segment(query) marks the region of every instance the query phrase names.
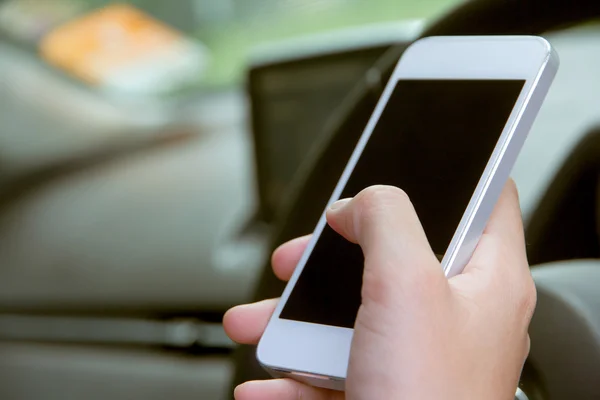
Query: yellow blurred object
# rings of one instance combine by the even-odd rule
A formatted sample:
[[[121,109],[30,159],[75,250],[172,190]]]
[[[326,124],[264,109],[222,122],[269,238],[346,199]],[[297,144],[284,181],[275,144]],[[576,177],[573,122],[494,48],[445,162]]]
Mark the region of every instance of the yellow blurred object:
[[[40,53],[46,61],[68,72],[93,85],[105,85],[111,87],[126,86],[130,89],[154,83],[161,78],[178,72],[168,68],[175,66],[194,67],[193,73],[197,74],[202,67],[205,59],[200,47],[189,40],[182,34],[130,5],[124,4],[114,4],[74,20],[56,28],[45,36],[40,42]],[[147,78],[140,83],[140,77]]]

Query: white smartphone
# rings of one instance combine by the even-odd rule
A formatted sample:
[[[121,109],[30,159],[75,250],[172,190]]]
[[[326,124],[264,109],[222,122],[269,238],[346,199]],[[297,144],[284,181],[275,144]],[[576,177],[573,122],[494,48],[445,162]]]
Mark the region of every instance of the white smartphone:
[[[392,185],[403,189],[411,199],[430,243],[448,277],[459,274],[471,257],[558,68],[558,57],[548,42],[540,37],[526,36],[466,36],[462,37],[432,37],[419,40],[405,51],[390,80],[330,199],[329,205],[340,198],[351,197],[366,187],[376,184]],[[360,294],[364,259],[360,247],[345,240],[328,226],[323,213],[310,242],[286,288],[259,344],[257,354],[259,362],[274,376],[286,376],[320,387],[343,390],[347,370],[354,323],[361,300]]]

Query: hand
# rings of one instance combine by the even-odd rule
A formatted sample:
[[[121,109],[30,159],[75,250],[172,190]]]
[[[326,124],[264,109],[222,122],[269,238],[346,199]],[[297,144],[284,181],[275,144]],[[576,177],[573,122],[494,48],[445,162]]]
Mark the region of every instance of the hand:
[[[528,327],[535,305],[535,289],[526,258],[524,236],[516,188],[512,180],[506,186],[474,254],[463,273],[449,280],[445,278],[440,265],[432,251],[408,197],[399,189],[381,186],[368,188],[351,200],[341,200],[327,212],[328,224],[345,238],[361,245],[365,258],[361,306],[357,315],[348,371],[345,396],[349,399],[437,399],[455,400],[475,399],[506,400],[513,398],[523,364],[529,350]],[[249,382],[238,387],[235,393],[237,400],[344,399],[344,393],[315,388],[287,379]],[[278,300],[268,300],[259,303],[237,307],[229,311],[224,318],[225,330],[234,341],[256,345]],[[278,278],[289,279],[309,239],[305,237],[289,242],[278,249],[273,256],[273,266]]]

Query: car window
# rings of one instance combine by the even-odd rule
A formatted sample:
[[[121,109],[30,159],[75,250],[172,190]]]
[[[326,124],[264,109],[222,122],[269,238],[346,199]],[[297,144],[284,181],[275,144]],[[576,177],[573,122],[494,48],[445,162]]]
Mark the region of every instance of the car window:
[[[204,28],[200,27],[197,31],[198,36],[215,52],[215,63],[207,77],[208,81],[215,84],[224,84],[237,81],[243,69],[245,57],[250,49],[262,43],[331,30],[382,22],[432,18],[441,13],[454,4],[456,0],[289,0],[229,0],[221,2],[221,7],[214,6],[215,20],[208,20]],[[203,4],[216,3],[211,0],[203,0]],[[225,3],[230,5],[226,11]]]
[[[66,25],[73,29],[61,31],[62,36],[47,46],[54,48],[64,49],[73,37],[87,37],[90,24],[88,20],[82,20],[91,13],[108,8],[112,10],[118,5],[127,5],[182,33],[184,38],[195,45],[179,51],[183,56],[171,57],[171,63],[187,64],[187,69],[179,65],[176,69],[150,70],[146,67],[143,74],[139,72],[118,75],[111,84],[124,86],[125,90],[146,92],[148,85],[163,85],[154,92],[165,93],[187,88],[232,86],[240,83],[247,65],[248,55],[254,47],[277,40],[292,38],[344,28],[384,22],[419,19],[432,19],[453,5],[458,0],[421,0],[417,2],[410,0],[179,0],[175,3],[161,0],[135,0],[119,3],[106,0],[6,0],[1,3],[0,26],[3,32],[30,51],[41,52],[43,61],[83,81],[88,71],[72,71],[77,68],[72,65],[66,66],[57,61],[55,52],[45,53],[46,35]],[[182,76],[171,83],[157,77],[171,76]],[[78,53],[60,54],[71,62],[73,57],[82,55]],[[117,12],[102,20],[115,19],[121,14]],[[153,27],[152,34],[157,35],[157,28]],[[166,59],[160,59],[161,64],[167,63]],[[76,29],[70,26],[77,23]]]

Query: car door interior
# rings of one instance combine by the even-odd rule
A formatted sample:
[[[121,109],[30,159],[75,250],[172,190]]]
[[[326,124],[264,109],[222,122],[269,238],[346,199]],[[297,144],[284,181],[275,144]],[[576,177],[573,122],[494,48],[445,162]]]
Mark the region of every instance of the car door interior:
[[[0,398],[9,400],[32,399],[167,399],[221,399],[227,388],[231,369],[229,354],[232,344],[225,336],[220,323],[221,315],[229,306],[244,300],[262,257],[262,237],[245,237],[251,246],[234,246],[225,259],[210,259],[204,250],[211,245],[194,227],[202,226],[206,236],[217,236],[224,213],[231,213],[243,187],[235,182],[223,192],[217,189],[214,197],[221,202],[217,208],[207,199],[214,218],[199,218],[204,225],[193,222],[204,201],[202,194],[185,189],[178,198],[195,202],[182,205],[188,223],[179,225],[180,229],[161,230],[152,214],[161,208],[168,219],[178,218],[172,190],[161,199],[161,187],[172,186],[155,173],[149,181],[149,171],[175,172],[164,160],[174,154],[185,163],[185,148],[204,138],[185,136],[174,142],[140,146],[136,144],[81,159],[71,159],[53,167],[16,177],[0,196]],[[127,241],[122,245],[109,244],[120,261],[112,265],[110,254],[102,255],[102,233],[112,218],[103,212],[127,209],[133,202],[148,218],[144,224],[151,233],[134,238],[122,231],[110,234],[118,241]],[[34,228],[63,230],[52,236],[67,237],[75,233],[72,215],[83,211],[77,224],[92,236],[71,240],[72,244],[61,253],[52,244],[52,238],[44,245]],[[226,141],[227,151],[210,144],[202,151],[204,168],[194,174],[197,183],[209,189],[215,174],[202,173],[218,165],[208,152],[237,157]],[[136,256],[122,251],[136,247],[144,254],[147,242],[160,247],[165,236],[179,238],[179,252],[168,251],[169,257]],[[128,190],[120,185],[132,177],[119,181],[123,173],[149,184],[143,192],[157,196],[158,207],[143,200],[142,193]],[[129,222],[140,223],[138,218],[117,212],[123,231],[129,231]],[[56,212],[34,213],[36,203]],[[185,245],[186,238],[192,236],[199,242]],[[116,179],[109,170],[119,167],[120,174]],[[111,192],[116,195],[114,203],[104,196]],[[223,158],[235,167],[236,159]],[[175,183],[178,178],[171,175],[167,181]],[[56,221],[72,221],[62,227]],[[23,263],[23,256],[35,262]],[[66,206],[57,209],[57,200]],[[55,258],[57,253],[65,258]]]
[[[324,132],[319,151],[311,153],[300,176],[296,176],[288,205],[275,222],[271,249],[291,238],[309,233],[315,225],[372,111],[391,70],[405,49],[402,45],[389,50],[357,84],[354,89],[332,116],[328,131]],[[534,262],[549,262],[582,257],[598,258],[598,237],[595,223],[589,218],[596,213],[598,169],[588,167],[600,154],[589,147],[594,135],[590,135],[581,148],[589,151],[587,162],[579,160],[579,153],[566,163],[567,169],[557,176],[541,203],[538,215],[534,213],[527,231],[532,243],[530,249]],[[539,34],[575,25],[600,17],[600,3],[592,0],[566,2],[554,0],[541,3],[534,0],[478,0],[464,3],[424,31],[423,36],[442,35]],[[576,363],[576,353],[570,353],[564,349],[577,337],[577,330],[586,326],[581,335],[594,343],[586,343],[594,348],[600,346],[600,335],[590,333],[589,327],[600,312],[596,296],[584,291],[578,299],[585,303],[585,310],[571,316],[579,321],[579,325],[571,325],[572,331],[565,327],[571,336],[559,335],[545,342],[539,337],[553,333],[543,328],[551,319],[556,326],[562,323],[559,319],[572,311],[566,299],[560,315],[552,314],[557,296],[546,296],[544,291],[555,293],[562,290],[563,281],[557,275],[568,276],[566,264],[561,272],[546,278],[544,265],[533,269],[542,294],[538,306],[538,315],[532,323],[532,357],[524,370],[522,386],[530,398],[563,399],[600,397],[591,380],[584,381],[589,385],[584,391],[571,393],[586,393],[584,397],[568,397],[570,385],[582,383],[590,371],[582,371],[582,379],[554,385],[547,384],[547,379],[560,379],[558,372],[562,367],[546,365],[553,358],[540,356],[545,351],[550,351],[553,345],[561,347],[560,361]],[[241,346],[236,353],[236,372],[232,387],[249,379],[264,379],[268,376],[255,361],[255,349],[251,346]],[[258,300],[279,296],[284,286],[270,271],[270,265],[266,262],[254,298]],[[565,236],[561,231],[563,219],[574,214],[585,202],[587,221],[581,212],[569,231],[582,229],[573,240],[558,247],[555,252],[547,249]],[[581,196],[561,197],[564,193],[559,189],[582,190]],[[592,366],[598,361],[597,352],[589,352],[588,357],[597,359],[585,365]],[[589,273],[588,268],[581,271],[578,282],[587,281],[583,276]],[[580,170],[577,178],[573,179],[573,168]],[[573,292],[578,283],[564,288]],[[554,359],[559,360],[558,353]]]

